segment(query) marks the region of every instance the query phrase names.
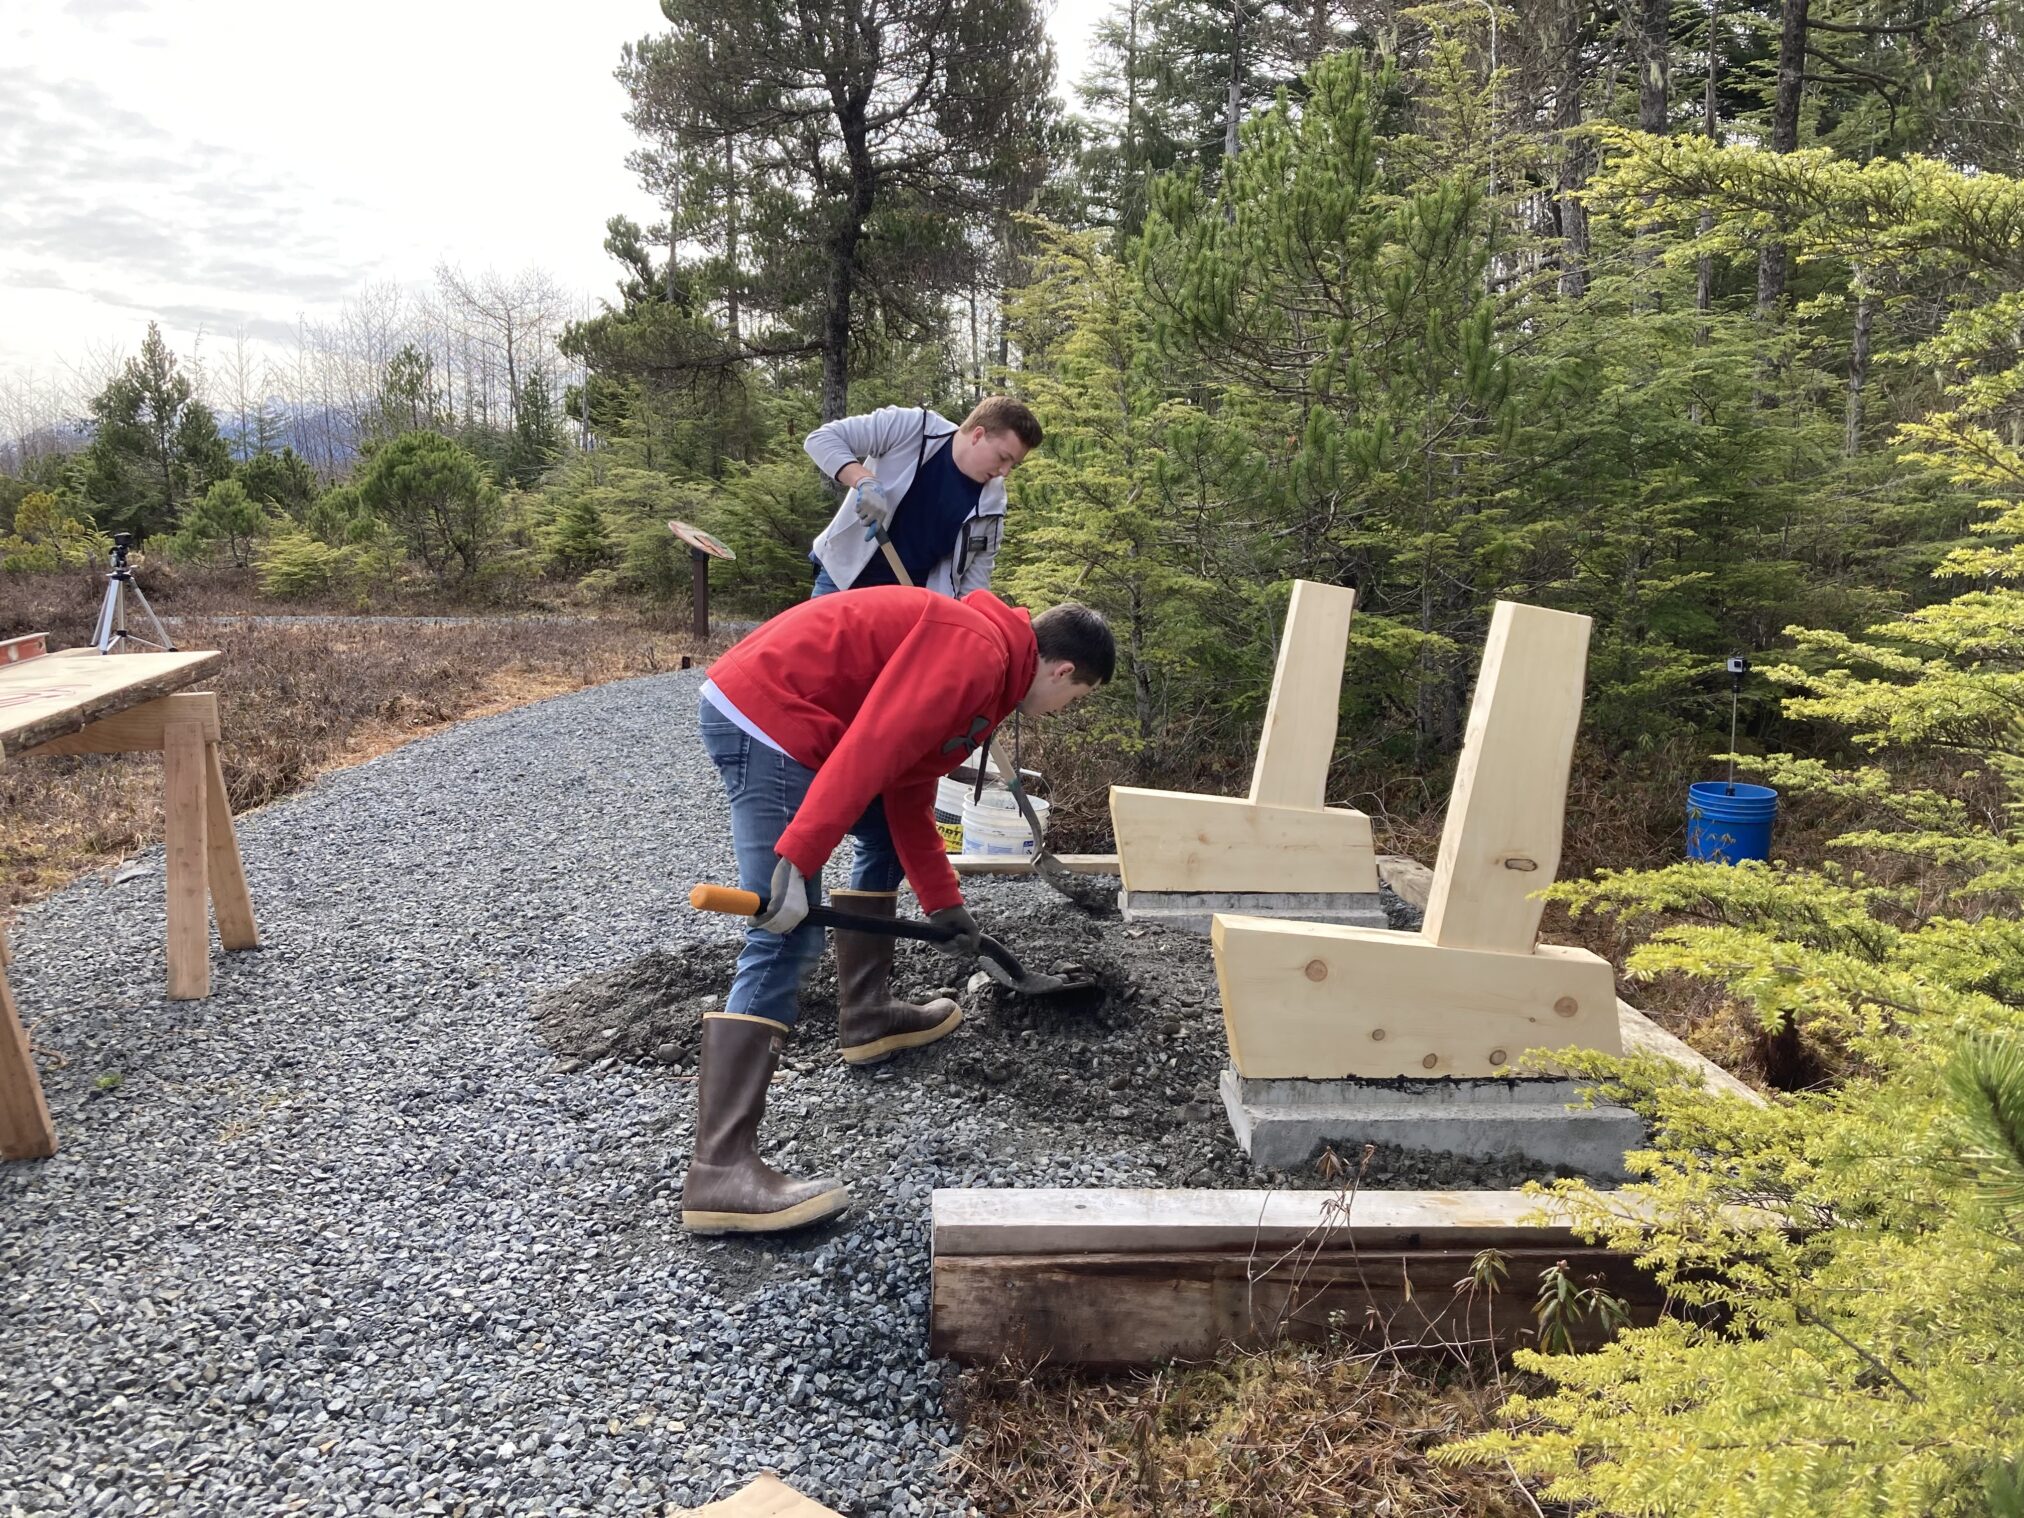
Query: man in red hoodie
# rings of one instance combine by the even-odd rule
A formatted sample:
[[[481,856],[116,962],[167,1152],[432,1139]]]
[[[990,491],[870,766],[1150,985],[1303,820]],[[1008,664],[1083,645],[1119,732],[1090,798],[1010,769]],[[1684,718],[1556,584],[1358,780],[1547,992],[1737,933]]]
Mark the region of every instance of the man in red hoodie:
[[[932,816],[937,781],[970,758],[1014,709],[1034,717],[1057,712],[1111,677],[1115,655],[1112,634],[1100,614],[1071,602],[1033,616],[981,590],[954,601],[929,589],[889,586],[812,599],[772,619],[713,664],[699,704],[700,735],[728,791],[741,887],[766,897],[767,909],[748,932],[724,1011],[706,1015],[702,1030],[695,1146],[684,1185],[683,1226],[694,1233],[774,1232],[831,1217],[849,1204],[848,1189],[832,1179],[800,1181],[773,1170],[757,1156],[756,1136],[784,1037],[798,1018],[797,989],[823,947],[822,931],[804,922],[811,899],[820,902],[822,868],[846,833],[856,832],[877,802],[908,881],[930,920],[956,931],[946,950],[960,959],[975,957],[982,931],[967,909]],[[837,934],[839,1043],[845,1061],[867,1065],[944,1037],[960,1023],[961,1009],[946,998],[918,1007],[890,996],[894,941],[882,934]],[[896,911],[896,892],[851,892],[848,909],[889,917]]]

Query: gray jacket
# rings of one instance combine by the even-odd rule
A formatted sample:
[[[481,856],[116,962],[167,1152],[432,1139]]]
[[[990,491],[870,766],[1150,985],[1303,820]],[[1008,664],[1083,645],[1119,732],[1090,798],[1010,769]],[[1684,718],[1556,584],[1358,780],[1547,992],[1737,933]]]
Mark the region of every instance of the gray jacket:
[[[805,439],[804,448],[815,463],[832,481],[846,465],[857,461],[869,468],[896,509],[906,494],[922,462],[949,444],[959,427],[929,408],[889,406],[869,414],[842,418],[817,428]],[[925,580],[925,587],[955,598],[988,586],[1000,543],[1007,504],[1005,480],[995,477],[982,487],[976,509]],[[813,544],[813,552],[836,585],[848,588],[879,549],[853,511],[842,506]]]

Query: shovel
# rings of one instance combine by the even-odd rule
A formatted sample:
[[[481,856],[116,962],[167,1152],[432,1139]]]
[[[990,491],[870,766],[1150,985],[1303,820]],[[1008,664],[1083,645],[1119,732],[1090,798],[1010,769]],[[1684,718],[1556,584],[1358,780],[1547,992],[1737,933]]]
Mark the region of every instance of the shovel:
[[[1104,995],[1103,988],[1094,982],[1026,971],[1008,949],[988,935],[980,943],[979,965],[992,980],[1024,997],[1069,997],[1097,1001]],[[955,931],[922,921],[865,916],[821,905],[810,905],[805,921],[819,926],[943,944],[956,937]],[[691,906],[699,910],[753,918],[766,911],[766,900],[754,892],[700,883],[691,890]]]

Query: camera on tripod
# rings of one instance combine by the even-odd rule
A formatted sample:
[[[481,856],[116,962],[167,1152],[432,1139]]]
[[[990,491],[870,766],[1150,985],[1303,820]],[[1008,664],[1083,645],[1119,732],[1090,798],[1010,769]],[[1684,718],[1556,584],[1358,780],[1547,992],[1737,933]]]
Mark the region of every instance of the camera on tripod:
[[[94,645],[101,654],[112,654],[130,642],[163,651],[176,651],[133,574],[128,558],[133,538],[132,532],[118,531],[112,534],[107,583],[93,640]],[[126,624],[125,597],[130,590],[156,636],[152,639],[129,633]]]

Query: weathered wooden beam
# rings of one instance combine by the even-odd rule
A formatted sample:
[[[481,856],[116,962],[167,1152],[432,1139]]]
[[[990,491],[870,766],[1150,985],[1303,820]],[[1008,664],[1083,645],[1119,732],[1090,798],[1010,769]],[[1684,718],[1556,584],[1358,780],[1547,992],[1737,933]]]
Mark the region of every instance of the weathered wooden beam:
[[[1517,1244],[1551,1247],[1576,1243],[1564,1201],[1506,1191],[1365,1191],[1348,1200],[1324,1190],[1101,1188],[940,1188],[931,1193],[932,1245],[935,1257],[1154,1252],[1169,1253],[1254,1247],[1276,1251],[1327,1235],[1337,1244],[1385,1250],[1430,1247],[1457,1249]],[[1627,1215],[1638,1216],[1641,1206],[1629,1197],[1621,1199]]]
[[[104,715],[123,710],[195,683],[223,655],[216,651],[160,652],[101,656],[91,649],[64,651],[0,667],[0,761],[52,740],[81,730]]]
[[[1495,1296],[1456,1289],[1468,1281],[1475,1251],[1370,1251],[1328,1248],[1270,1256],[1214,1251],[1161,1254],[949,1257],[933,1264],[930,1353],[968,1363],[1068,1364],[1107,1368],[1216,1357],[1232,1349],[1255,1349],[1281,1341],[1346,1340],[1359,1347],[1441,1351],[1463,1344],[1516,1348],[1531,1343],[1535,1325],[1530,1311],[1542,1271],[1558,1265],[1623,1302],[1633,1323],[1649,1324],[1659,1317],[1664,1294],[1630,1259],[1600,1248],[1504,1249],[1506,1276]],[[1611,1335],[1591,1317],[1569,1325],[1577,1347],[1593,1348]]]

